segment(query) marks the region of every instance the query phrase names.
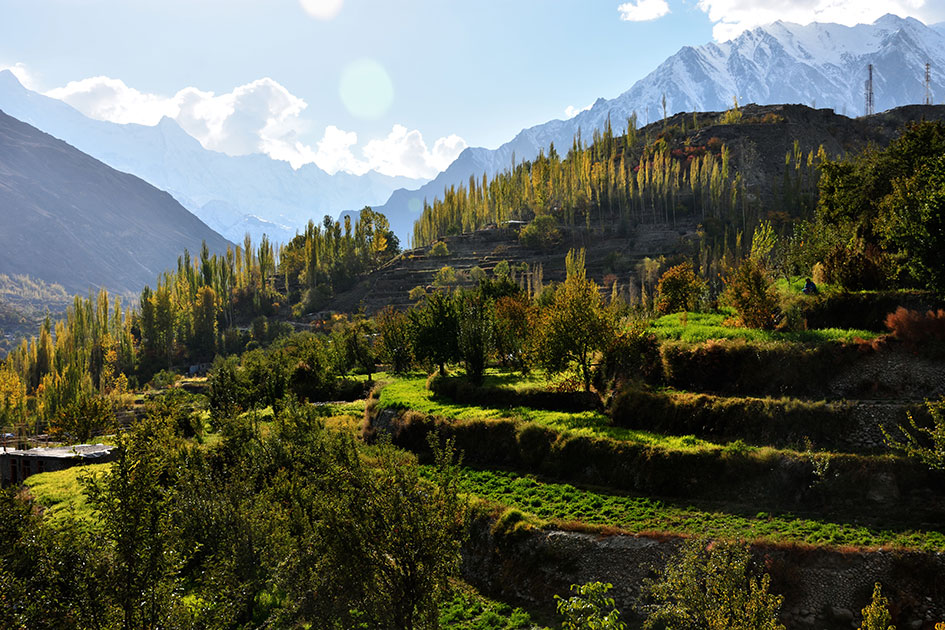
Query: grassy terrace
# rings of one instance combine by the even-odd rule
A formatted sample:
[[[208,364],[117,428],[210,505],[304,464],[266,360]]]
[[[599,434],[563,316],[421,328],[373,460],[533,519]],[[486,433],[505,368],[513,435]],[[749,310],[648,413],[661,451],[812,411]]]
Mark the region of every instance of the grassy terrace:
[[[823,343],[832,341],[843,342],[851,342],[857,339],[871,340],[877,337],[878,333],[865,330],[831,328],[792,332],[770,331],[729,326],[724,323],[734,316],[733,312],[726,311],[717,313],[685,313],[685,326],[682,313],[671,314],[661,317],[651,324],[650,328],[661,341],[680,341],[697,344],[712,340],[730,339],[751,342]]]
[[[82,490],[79,478],[86,474],[93,474],[104,469],[109,464],[91,464],[72,467],[59,471],[42,473],[28,477],[24,483],[39,505],[44,508],[45,515],[53,525],[62,524],[71,516],[85,522],[91,522],[93,518],[92,508],[87,502],[86,497]]]
[[[758,513],[752,516],[724,506],[699,507],[645,497],[577,488],[567,484],[551,483],[505,471],[486,471],[464,468],[465,491],[475,496],[532,514],[554,526],[569,528],[586,525],[612,527],[631,533],[661,533],[701,535],[775,543],[799,543],[815,545],[868,547],[891,547],[940,552],[945,551],[945,528],[917,530],[902,526],[876,527],[799,517],[788,514]]]
[[[483,420],[505,418],[515,418],[544,425],[565,433],[595,437],[603,437],[685,451],[722,449],[724,447],[690,436],[666,436],[644,431],[611,426],[609,417],[599,412],[591,411],[572,413],[525,408],[503,409],[456,403],[443,397],[437,396],[426,388],[426,375],[411,375],[390,381],[381,391],[379,402],[380,408],[401,408],[457,420]],[[516,377],[491,374],[486,381],[485,385],[507,385],[514,380],[519,387],[541,384],[540,377],[532,377],[532,381],[519,382]]]

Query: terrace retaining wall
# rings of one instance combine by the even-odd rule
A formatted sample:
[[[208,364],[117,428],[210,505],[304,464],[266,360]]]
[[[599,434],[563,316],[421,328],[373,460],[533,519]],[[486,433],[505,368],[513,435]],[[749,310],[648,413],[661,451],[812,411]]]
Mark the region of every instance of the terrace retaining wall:
[[[611,594],[626,619],[636,626],[642,619],[638,607],[643,580],[654,575],[678,549],[681,539],[616,534],[604,535],[554,530],[519,530],[512,536],[492,535],[492,520],[481,516],[472,522],[470,538],[464,548],[463,577],[486,594],[551,614],[554,610],[554,595],[567,596],[570,584],[600,581],[613,583]],[[945,620],[945,554],[896,551],[892,550],[850,551],[789,546],[754,546],[753,555],[771,576],[771,591],[783,595],[782,622],[791,630],[858,628],[861,609],[869,603],[875,581],[881,582],[897,627],[903,630],[933,630],[936,621]]]

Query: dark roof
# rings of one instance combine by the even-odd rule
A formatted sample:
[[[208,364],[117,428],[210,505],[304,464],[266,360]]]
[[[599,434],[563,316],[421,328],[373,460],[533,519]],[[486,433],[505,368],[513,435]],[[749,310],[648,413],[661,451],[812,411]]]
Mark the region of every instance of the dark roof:
[[[79,444],[79,445],[31,449],[25,450],[8,450],[3,454],[21,457],[71,458],[96,459],[109,455],[111,451],[114,447],[110,445],[98,444],[93,445],[87,444]]]

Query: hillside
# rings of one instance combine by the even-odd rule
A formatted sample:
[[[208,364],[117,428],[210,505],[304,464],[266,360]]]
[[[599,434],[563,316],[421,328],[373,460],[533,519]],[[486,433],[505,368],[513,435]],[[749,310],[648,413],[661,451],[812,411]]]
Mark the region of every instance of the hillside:
[[[229,243],[167,194],[134,176],[116,171],[65,143],[7,115],[0,111],[0,273],[28,275],[48,283],[59,284],[71,293],[85,293],[100,286],[117,293],[137,293],[145,284],[154,284],[158,274],[174,265],[184,249],[198,253],[204,240],[212,253],[224,253]]]
[[[906,123],[921,120],[945,120],[945,106],[906,106],[864,118],[850,118],[826,109],[814,109],[801,105],[742,106],[739,124],[720,124],[724,112],[682,113],[640,129],[637,136],[651,143],[662,136],[668,139],[670,151],[721,143],[730,147],[733,176],[741,173],[754,215],[760,218],[778,216],[783,222],[796,208],[786,206],[780,190],[785,172],[785,155],[794,151],[795,140],[803,157],[823,146],[827,156],[835,158],[853,154],[869,146],[883,147],[898,136]],[[402,308],[410,303],[407,293],[413,288],[430,284],[436,271],[446,264],[463,273],[477,266],[489,271],[503,259],[514,265],[542,265],[545,281],[558,281],[564,277],[564,256],[570,247],[588,247],[588,275],[601,284],[606,275],[614,273],[624,283],[626,272],[635,269],[641,259],[689,251],[679,237],[692,242],[702,218],[679,215],[676,224],[651,220],[647,211],[622,228],[612,215],[590,232],[580,229],[569,230],[557,244],[543,251],[520,246],[516,231],[492,228],[444,238],[451,255],[440,258],[430,256],[429,247],[409,251],[364,279],[358,286],[327,304],[327,311],[355,311],[362,305],[371,313],[389,304]],[[524,215],[509,218],[530,219]]]
[[[624,92],[613,99],[599,98],[589,109],[568,120],[554,120],[522,130],[516,137],[495,149],[470,147],[432,181],[415,190],[396,190],[384,205],[374,208],[388,216],[397,234],[410,233],[410,226],[419,216],[423,202],[441,198],[446,187],[466,183],[470,176],[492,175],[512,167],[512,161],[531,160],[552,143],[560,149],[568,147],[579,130],[587,141],[595,130],[602,130],[610,120],[615,129],[622,129],[633,114],[641,125],[663,118],[662,100],[665,95],[667,114],[689,111],[725,110],[736,96],[741,103],[795,103],[828,108],[850,116],[862,115],[864,107],[863,89],[867,66],[873,63],[876,112],[925,101],[924,75],[925,63],[930,62],[933,102],[941,102],[945,92],[945,33],[915,20],[888,15],[871,24],[848,27],[837,24],[813,23],[805,26],[780,22],[747,31],[729,42],[684,47]]]

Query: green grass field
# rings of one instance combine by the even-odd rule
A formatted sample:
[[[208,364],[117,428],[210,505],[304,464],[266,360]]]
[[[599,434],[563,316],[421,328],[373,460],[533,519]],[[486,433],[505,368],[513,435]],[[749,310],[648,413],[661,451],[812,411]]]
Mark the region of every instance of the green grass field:
[[[703,343],[711,339],[739,339],[755,343],[770,342],[805,343],[851,342],[857,339],[871,340],[877,337],[878,333],[864,330],[831,328],[793,332],[770,331],[729,326],[723,322],[733,317],[733,312],[705,313],[690,312],[685,314],[685,325],[683,321],[683,314],[679,313],[662,316],[649,326],[660,341],[672,340],[693,343]]]
[[[665,448],[689,451],[698,450],[720,450],[724,447],[692,436],[669,436],[643,431],[611,426],[609,418],[602,413],[594,411],[576,412],[560,412],[520,407],[504,409],[457,403],[434,394],[426,388],[426,376],[417,374],[390,380],[380,393],[379,408],[401,408],[457,420],[516,418],[550,427],[563,432],[594,437],[606,437],[618,440],[645,444]],[[515,377],[506,377],[507,382],[514,382]]]
[[[37,503],[43,508],[45,515],[53,526],[63,523],[72,517],[88,523],[93,523],[95,519],[91,506],[87,502],[79,480],[82,475],[95,474],[106,469],[110,464],[90,464],[88,465],[71,467],[60,471],[40,473],[27,478],[24,483]]]
[[[465,468],[463,474],[466,491],[475,496],[532,514],[554,526],[573,527],[575,523],[614,527],[632,533],[667,533],[781,543],[802,543],[814,545],[872,547],[892,547],[940,552],[945,551],[945,529],[918,531],[906,528],[877,528],[818,519],[763,513],[748,516],[733,509],[697,507],[645,497],[577,488],[571,485],[545,482],[534,477],[503,471],[487,471]]]

